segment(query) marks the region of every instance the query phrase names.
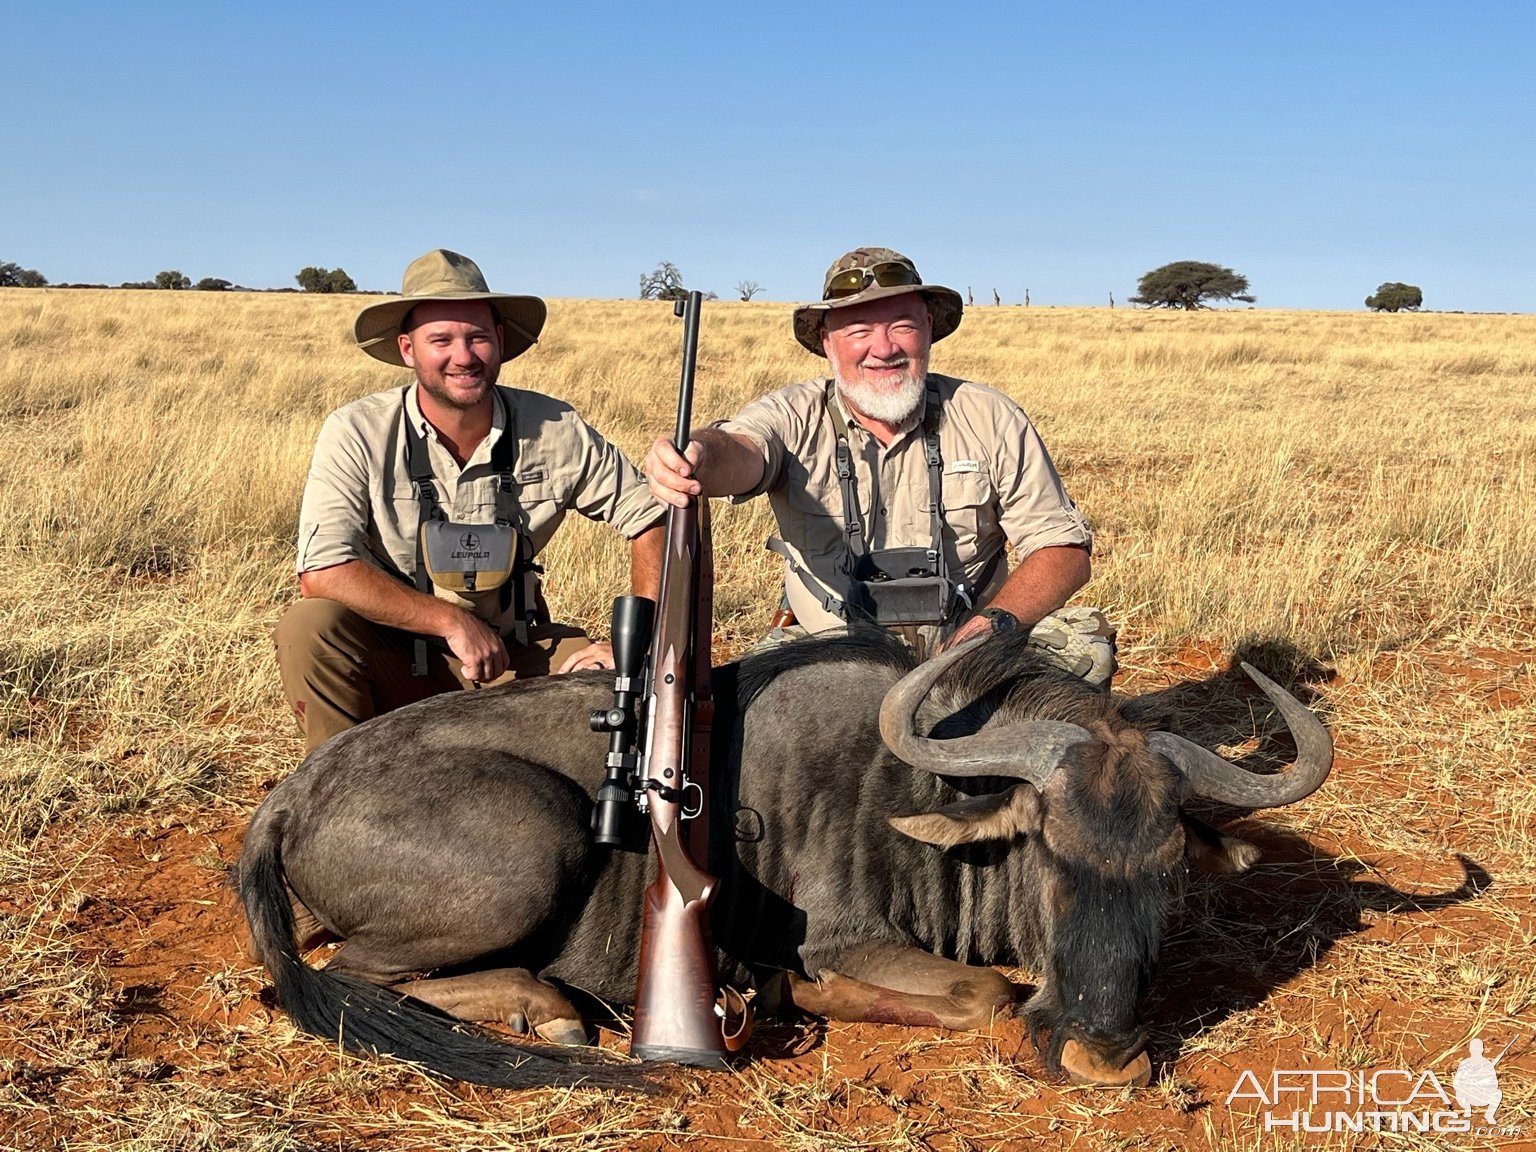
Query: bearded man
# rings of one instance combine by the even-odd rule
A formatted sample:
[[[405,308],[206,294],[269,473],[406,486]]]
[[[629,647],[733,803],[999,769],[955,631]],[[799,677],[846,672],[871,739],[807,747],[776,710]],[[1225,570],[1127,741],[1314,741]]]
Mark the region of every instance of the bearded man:
[[[612,667],[611,647],[549,617],[536,559],[570,510],[608,523],[630,542],[632,591],[655,598],[660,580],[664,511],[631,463],[561,399],[497,384],[501,366],[536,343],[547,309],[538,297],[490,292],[476,263],[442,248],[413,261],[404,275],[402,295],[363,309],[353,329],[361,350],[385,364],[413,369],[415,381],[355,400],[329,415],[318,438],[300,512],[297,563],[301,600],[290,607],[274,631],[283,686],[311,751],[331,736],[380,713],[443,692],[584,667]]]
[[[1077,675],[1106,686],[1114,670],[1113,632],[1096,609],[1061,609],[1090,576],[1091,531],[1064,488],[1042,441],[1018,403],[987,386],[929,371],[930,347],[957,330],[964,304],[955,290],[923,283],[911,259],[887,248],[859,248],[836,259],[826,274],[821,299],[794,311],[793,333],[805,350],[827,359],[832,374],[789,386],[753,402],[731,419],[691,433],[686,458],[665,438],[653,442],[644,466],[652,493],[675,506],[692,495],[725,496],[739,502],[766,493],[781,534],[767,545],[785,558],[785,602],[765,643],[776,643],[865,621],[889,629],[924,656],[985,631],[1021,627]],[[1018,560],[1010,572],[1005,550],[1011,543]]]

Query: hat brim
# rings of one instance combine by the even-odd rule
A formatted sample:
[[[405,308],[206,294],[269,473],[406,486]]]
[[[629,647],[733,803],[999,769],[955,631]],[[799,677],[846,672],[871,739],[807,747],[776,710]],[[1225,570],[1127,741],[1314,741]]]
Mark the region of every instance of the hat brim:
[[[397,338],[407,314],[417,305],[430,302],[485,301],[494,305],[503,325],[502,363],[510,361],[536,343],[547,316],[547,306],[540,297],[483,292],[466,292],[450,294],[391,298],[363,309],[356,318],[353,332],[358,346],[373,358],[397,367],[405,367]]]
[[[880,299],[912,293],[922,294],[928,304],[932,319],[931,342],[942,340],[958,328],[964,311],[963,301],[958,292],[944,286],[923,284],[882,286],[873,285],[856,295],[799,306],[793,314],[793,330],[798,343],[814,354],[825,357],[822,339],[822,327],[825,315],[832,311]]]

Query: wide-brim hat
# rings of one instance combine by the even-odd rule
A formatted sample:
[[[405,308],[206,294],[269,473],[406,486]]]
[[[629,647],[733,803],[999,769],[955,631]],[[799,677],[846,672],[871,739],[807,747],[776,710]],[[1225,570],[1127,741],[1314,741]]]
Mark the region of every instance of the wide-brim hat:
[[[819,356],[825,356],[822,340],[822,327],[827,312],[888,297],[919,292],[926,300],[932,320],[931,342],[942,340],[958,328],[965,308],[960,294],[949,287],[924,284],[911,260],[898,252],[881,246],[855,249],[838,258],[829,268],[824,279],[823,300],[797,307],[793,315],[794,336],[802,346]],[[840,285],[845,292],[851,277],[855,285],[861,276],[865,286],[851,294],[832,296]],[[882,284],[882,278],[893,282]]]
[[[359,347],[374,358],[395,366],[404,367],[397,340],[408,312],[418,304],[436,301],[489,301],[503,325],[502,363],[517,357],[535,343],[548,315],[545,302],[539,297],[491,292],[478,266],[466,256],[444,249],[435,249],[412,262],[404,273],[401,295],[363,309],[355,320],[354,333]]]

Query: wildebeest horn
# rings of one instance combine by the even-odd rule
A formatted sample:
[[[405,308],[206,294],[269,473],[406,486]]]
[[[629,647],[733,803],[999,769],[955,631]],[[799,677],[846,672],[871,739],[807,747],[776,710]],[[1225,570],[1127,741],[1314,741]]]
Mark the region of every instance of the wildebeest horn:
[[[1054,721],[1035,721],[998,726],[967,736],[945,739],[917,736],[915,729],[916,713],[939,678],[961,657],[981,641],[972,639],[920,665],[887,691],[880,712],[880,731],[886,746],[905,763],[932,773],[953,776],[1004,776],[1022,778],[1041,787],[1071,746],[1093,739],[1087,731],[1076,724]]]
[[[1168,732],[1149,733],[1148,745],[1174,763],[1188,779],[1193,793],[1233,806],[1250,809],[1288,805],[1308,796],[1325,781],[1331,768],[1333,747],[1330,734],[1321,721],[1289,693],[1244,661],[1240,666],[1279,710],[1297,745],[1297,760],[1284,772],[1265,776],[1245,771],[1195,743]]]

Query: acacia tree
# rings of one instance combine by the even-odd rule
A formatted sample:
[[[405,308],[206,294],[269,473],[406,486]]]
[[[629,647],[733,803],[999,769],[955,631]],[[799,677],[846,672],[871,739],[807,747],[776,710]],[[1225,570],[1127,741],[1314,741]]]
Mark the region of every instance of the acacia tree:
[[[305,266],[294,278],[303,291],[318,293],[348,293],[357,291],[357,284],[342,268],[330,269],[314,266]]]
[[[0,287],[45,287],[48,283],[47,279],[35,269],[27,269],[14,262],[0,262]]]
[[[1180,261],[1164,265],[1145,274],[1139,280],[1137,293],[1128,298],[1130,303],[1152,307],[1157,306],[1190,310],[1209,307],[1208,300],[1236,300],[1253,304],[1256,298],[1248,292],[1248,279],[1229,268],[1205,262]]]
[[[751,301],[752,296],[762,291],[762,289],[755,280],[741,280],[736,286],[736,290],[739,294],[741,302]]]
[[[1414,311],[1422,307],[1423,295],[1420,287],[1400,282],[1388,282],[1380,285],[1375,294],[1366,298],[1364,302],[1368,308],[1379,311],[1396,312],[1402,310]]]
[[[176,290],[190,289],[192,281],[178,270],[165,270],[158,273],[154,280],[154,286],[161,289]]]
[[[683,285],[681,275],[676,265],[669,262],[662,262],[651,272],[640,276],[639,299],[679,300],[686,298],[687,292]]]

